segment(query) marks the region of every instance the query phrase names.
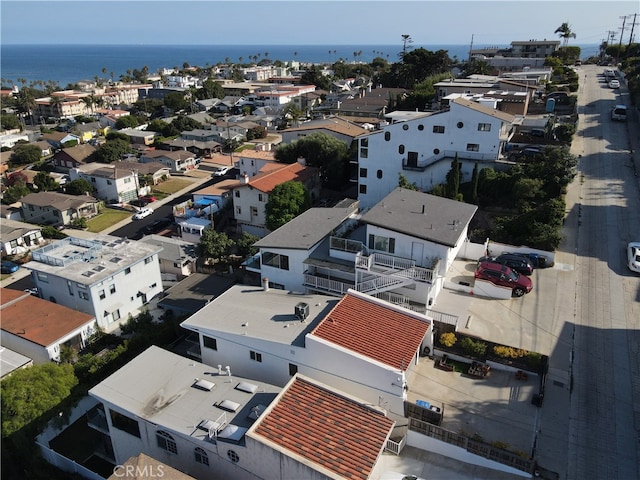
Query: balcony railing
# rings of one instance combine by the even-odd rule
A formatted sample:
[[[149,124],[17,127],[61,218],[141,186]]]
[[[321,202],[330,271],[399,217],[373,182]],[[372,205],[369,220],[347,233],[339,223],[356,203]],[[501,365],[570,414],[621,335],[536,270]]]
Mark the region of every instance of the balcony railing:
[[[342,237],[330,236],[330,249],[335,250],[342,251],[350,253],[357,253],[365,250],[365,246],[362,242],[349,239],[341,238]]]
[[[352,289],[355,287],[353,283],[350,283],[317,276],[310,274],[304,274],[304,285],[312,289],[328,293],[343,295],[347,293],[348,289]]]
[[[376,252],[368,256],[357,254],[355,262],[356,268],[367,270],[373,273],[382,273],[388,275],[398,276],[411,279],[415,281],[431,283],[433,279],[433,270],[415,266],[415,260],[395,256]]]

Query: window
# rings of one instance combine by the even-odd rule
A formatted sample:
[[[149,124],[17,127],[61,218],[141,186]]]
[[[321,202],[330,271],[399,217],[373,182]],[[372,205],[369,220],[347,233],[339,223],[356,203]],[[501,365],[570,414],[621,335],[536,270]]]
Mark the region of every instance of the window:
[[[227,455],[230,460],[235,463],[236,463],[239,461],[239,457],[237,453],[236,452],[232,450],[228,450]]]
[[[131,269],[130,267],[126,267],[124,273],[125,271],[125,275],[127,275],[131,273]]]
[[[161,448],[167,451],[167,452],[177,454],[177,446],[175,441],[171,435],[159,429],[156,433],[157,445]]]
[[[390,253],[394,253],[395,249],[395,239],[371,234],[369,236],[369,243],[368,247],[373,250],[381,251]]]
[[[360,184],[359,187],[359,193],[362,194],[366,194],[367,192],[367,185]]]
[[[483,131],[487,132],[491,131],[491,124],[487,123],[479,123],[478,126],[478,131]]]
[[[442,134],[446,133],[445,132],[445,126],[435,125],[433,127],[433,133]]]
[[[217,350],[217,339],[203,335],[203,343],[204,347],[214,350]]]
[[[390,132],[386,131],[388,132],[385,132],[385,141],[389,141],[391,137]]]
[[[262,354],[254,351],[250,351],[250,356],[251,360],[258,362],[262,362]]]
[[[360,146],[364,148],[367,148],[368,146],[368,138],[364,138],[360,140]]]
[[[48,280],[48,275],[47,275],[43,273],[37,272],[37,276],[38,280],[45,283],[49,283]]]
[[[359,175],[362,178],[366,178],[367,176],[367,168],[360,168]]]
[[[91,177],[91,181],[92,183],[96,183],[96,179],[95,177]]]
[[[71,281],[67,281],[68,291],[70,296],[74,296],[74,294],[73,285]]]
[[[298,371],[298,369],[297,365],[289,363],[289,374],[290,376],[294,376]]]
[[[110,410],[111,424],[112,422],[113,427],[137,437],[141,438],[138,422],[131,418],[113,410]]]
[[[383,175],[383,172],[380,168],[378,171],[377,169],[376,175],[378,179],[382,179]]]
[[[239,207],[236,207],[236,212],[239,216],[241,213],[241,207],[237,206]]]
[[[121,317],[119,310],[120,309],[116,309],[113,313],[112,311],[112,320],[115,321],[119,320]]]
[[[252,217],[258,216],[258,211],[257,207],[253,206],[251,206],[250,209],[250,213]]]
[[[409,128],[408,124],[405,123],[402,127],[405,131],[409,129]]]
[[[368,158],[368,138],[364,138],[360,140],[360,157],[363,158]]]
[[[147,264],[151,263],[153,259],[153,256],[149,257],[148,257],[144,259],[144,263]]]
[[[194,451],[196,464],[197,463],[199,463],[203,465],[209,466],[209,461],[208,456],[205,450],[199,447],[196,447]]]
[[[99,297],[101,300],[106,298],[105,290],[104,289],[97,292],[99,293]]]
[[[265,201],[264,200],[263,194],[259,193],[261,194],[258,194],[258,200],[261,202]]]
[[[360,151],[360,158],[368,158],[368,149],[366,148],[361,148]]]
[[[478,152],[479,150],[479,144],[467,144],[466,150],[469,151]]]
[[[420,124],[421,125],[417,125],[419,126],[417,127],[419,131],[423,131],[424,129],[424,125]]]
[[[398,150],[399,154],[404,154],[405,150],[405,146],[403,145],[399,145]]]
[[[234,193],[235,197],[239,198],[240,196],[240,192],[239,190],[235,190]]]
[[[84,300],[89,300],[89,296],[86,292],[82,291],[79,291],[78,294],[79,298],[83,299]]]
[[[288,256],[277,254],[270,252],[264,252],[262,255],[262,264],[281,269],[285,270],[289,270],[289,261]]]
[[[109,286],[110,293],[113,294],[117,291],[116,290],[115,284],[113,284]]]

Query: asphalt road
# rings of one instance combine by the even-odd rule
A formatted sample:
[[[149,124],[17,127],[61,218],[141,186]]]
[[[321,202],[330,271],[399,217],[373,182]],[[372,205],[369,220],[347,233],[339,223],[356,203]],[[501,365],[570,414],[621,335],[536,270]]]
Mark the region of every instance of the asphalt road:
[[[616,103],[629,103],[627,89],[615,90],[608,88],[601,74],[603,67],[581,67],[581,85],[579,95],[580,122],[578,135],[573,145],[574,153],[581,155],[579,197],[575,206],[578,216],[576,240],[575,284],[575,315],[573,319],[572,386],[569,414],[569,431],[566,475],[560,478],[579,479],[639,479],[640,473],[640,275],[630,272],[626,265],[625,246],[630,241],[640,239],[640,190],[632,159],[630,141],[639,137],[638,123],[615,123],[610,120],[610,107]],[[636,138],[630,139],[629,126]]]

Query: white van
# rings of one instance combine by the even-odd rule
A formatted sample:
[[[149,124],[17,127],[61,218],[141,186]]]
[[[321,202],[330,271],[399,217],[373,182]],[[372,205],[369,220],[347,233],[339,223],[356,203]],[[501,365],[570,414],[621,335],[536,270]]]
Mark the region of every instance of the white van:
[[[611,119],[615,121],[626,121],[627,117],[627,107],[624,105],[616,105],[612,108],[611,113]]]

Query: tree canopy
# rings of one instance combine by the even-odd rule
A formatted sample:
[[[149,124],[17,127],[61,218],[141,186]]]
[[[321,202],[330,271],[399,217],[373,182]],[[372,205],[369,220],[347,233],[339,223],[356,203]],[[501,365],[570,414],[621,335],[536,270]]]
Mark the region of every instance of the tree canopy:
[[[212,227],[208,227],[203,230],[199,245],[198,244],[199,253],[204,257],[216,259],[229,255],[234,244],[234,241],[222,232],[218,232]]]
[[[75,375],[73,367],[68,364],[47,363],[42,365],[37,365],[24,369],[18,370],[0,383],[2,402],[1,408],[2,416],[2,437],[6,437],[32,422],[51,409],[55,407],[64,399],[70,395],[72,388],[78,384],[78,380]]]
[[[302,156],[305,160],[307,165],[319,168],[323,182],[328,186],[339,188],[348,178],[349,146],[344,142],[324,133],[313,133],[289,144],[278,146],[275,151],[275,158],[281,162],[290,164],[295,162]]]
[[[10,158],[11,163],[15,165],[23,165],[32,164],[37,162],[41,160],[42,153],[41,149],[37,145],[29,144],[21,144],[15,146],[12,154]]]
[[[301,182],[293,181],[288,181],[276,186],[271,193],[265,206],[266,220],[266,225],[269,230],[274,230],[285,224],[312,206],[310,196],[306,188]]]
[[[72,195],[79,195],[90,194],[94,192],[94,188],[89,181],[85,179],[79,178],[81,179],[76,179],[69,182],[65,185],[65,193]]]
[[[112,163],[121,160],[125,154],[134,153],[129,141],[118,138],[113,140],[109,140],[102,144],[94,154],[97,161],[103,163]]]

